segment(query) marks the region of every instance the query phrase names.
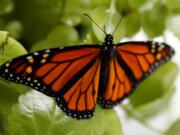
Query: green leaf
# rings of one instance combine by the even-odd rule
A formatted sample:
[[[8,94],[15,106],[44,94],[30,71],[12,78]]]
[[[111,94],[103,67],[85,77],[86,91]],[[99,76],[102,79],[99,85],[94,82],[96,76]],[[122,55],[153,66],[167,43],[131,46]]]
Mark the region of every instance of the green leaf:
[[[49,46],[52,47],[54,47],[46,42],[48,41],[46,40],[43,40],[39,41],[32,45],[31,49],[31,53],[32,52],[40,50],[47,49],[48,48],[49,50]]]
[[[27,53],[27,52],[24,48],[19,42],[14,39],[10,37],[9,33],[5,31],[0,31],[0,46],[1,50],[0,55],[0,64],[2,64],[7,61],[18,56],[22,55]]]
[[[117,6],[118,10],[120,10],[122,12],[127,10],[128,12],[130,9],[128,0],[118,0],[117,2]]]
[[[18,102],[18,97],[19,99],[20,94],[27,92],[28,89],[29,91],[29,88],[25,86],[14,84],[16,83],[13,83],[0,79],[0,90],[1,88],[0,95],[0,133],[1,131],[3,135],[6,135],[6,131],[7,125],[6,127],[7,121],[7,116],[11,113],[12,107],[14,104]]]
[[[95,22],[103,29],[104,25],[106,30],[106,31],[108,34],[112,34],[116,27],[118,23],[120,18],[121,18],[121,16],[116,10],[113,4],[113,2],[110,8],[110,9],[103,8],[101,7],[97,8],[91,12],[91,15]],[[119,27],[114,34],[114,41],[115,43],[119,42],[122,37],[124,37],[125,33],[125,24],[123,21],[120,25],[120,29]],[[103,42],[104,40],[105,35],[102,31],[102,30],[98,28],[94,23],[93,26],[93,31],[98,39],[99,41]]]
[[[5,22],[3,18],[0,18],[0,29],[3,29],[5,24]]]
[[[50,44],[52,44],[52,46],[63,46],[61,45],[65,46],[70,45],[72,46],[73,44],[77,44],[79,40],[78,34],[76,30],[72,27],[66,25],[62,25],[57,27],[51,32],[50,32],[47,38],[47,42]]]
[[[180,31],[179,26],[180,28],[180,22],[179,24],[180,20],[180,15],[176,15],[174,16],[173,16],[169,18],[167,26],[169,30],[170,29],[179,39],[180,37]]]
[[[111,2],[113,1],[111,0],[105,0],[101,1],[97,0],[92,0],[92,6],[96,8],[97,7],[101,6],[105,7],[109,7]]]
[[[147,2],[147,0],[126,0],[128,1],[131,8],[133,9],[137,9],[141,7],[141,6]]]
[[[74,13],[74,15],[72,12],[71,14],[67,14],[62,17],[61,21],[65,24],[71,26],[76,26],[80,24],[81,23],[81,19],[80,15]]]
[[[23,86],[14,84],[15,83],[10,83],[7,81],[3,79],[0,79],[0,90],[1,88],[0,95],[0,112],[3,113],[7,113],[9,112],[11,107],[13,103],[17,102],[18,96],[22,93],[28,88]],[[0,64],[2,64],[7,61],[11,59],[21,55],[26,54],[26,51],[21,44],[14,39],[9,36],[8,32],[2,31],[0,31],[0,45],[2,49],[0,53]]]
[[[179,135],[180,131],[180,119],[178,120],[172,125],[168,131],[165,131],[167,132],[163,135]]]
[[[155,38],[153,37],[159,36],[163,33],[166,25],[165,24],[166,19],[168,14],[168,11],[165,5],[159,2],[155,2],[153,7],[150,9],[143,12],[142,12],[141,16],[141,20],[142,26],[145,32],[150,38]]]
[[[126,36],[132,36],[137,33],[140,29],[141,26],[140,15],[138,12],[133,12],[135,13],[131,13],[126,16],[124,21],[125,21],[126,32]],[[121,25],[120,28],[121,30]]]
[[[11,110],[12,105],[15,103],[17,103],[19,95],[22,93],[26,92],[29,88],[25,86],[19,85],[12,83],[10,83],[6,81],[1,79],[0,82],[0,90],[1,88],[0,95],[0,112],[4,114],[7,113],[9,113]]]
[[[130,101],[134,108],[137,108],[141,106],[151,102],[159,98],[160,98],[170,90],[176,78],[178,72],[178,68],[177,65],[171,62],[169,62],[164,65],[160,67],[151,75],[141,83],[138,86],[134,93],[130,98]]]
[[[1,131],[3,135],[6,135],[6,131],[7,117],[11,112],[12,106],[19,101],[18,100],[18,99],[21,93],[25,93],[29,88],[25,86],[19,85],[12,83],[6,81],[1,79],[0,82],[0,133]]]
[[[93,33],[95,32],[89,32],[84,40],[84,43],[89,44],[96,44],[94,43],[100,44],[101,43],[102,44],[100,41],[99,42],[95,34]]]
[[[168,9],[168,11],[169,9],[171,13],[172,12],[173,14],[177,14],[180,13],[180,5],[179,7],[180,3],[180,0],[164,0],[164,2],[166,5]]]
[[[70,0],[66,0],[65,7],[66,5],[65,12],[65,13],[69,14],[74,13],[72,14],[76,13],[75,14],[83,15],[84,12],[85,14],[87,10],[91,9],[91,1],[87,0],[73,0],[75,1]]]
[[[99,134],[108,135],[121,135],[122,133],[121,124],[120,126],[119,120],[116,114],[113,110],[106,110],[99,108],[101,107],[96,107],[96,110],[95,115],[93,118],[86,120],[76,120],[69,117],[64,114],[56,105],[56,104],[52,98],[46,96],[40,93],[35,91],[31,91],[25,95],[22,95],[19,99],[19,104],[14,105],[13,110],[13,111],[10,116],[9,114],[8,120],[7,135],[12,135],[16,134],[21,135],[36,135],[40,134],[47,135],[101,135]]]
[[[22,93],[26,92],[28,88],[24,86],[11,83],[1,78],[0,79],[0,117],[2,117],[0,120],[0,132],[2,132],[2,134],[5,134],[7,115],[11,112],[11,108],[13,104],[17,103],[19,95]],[[26,51],[21,44],[14,39],[9,36],[8,32],[4,31],[0,31],[0,45],[1,49],[0,56],[0,64],[2,64],[8,60],[9,60],[20,55],[22,55],[27,53]]]
[[[11,12],[12,11],[14,6],[12,1],[10,0],[0,0],[0,16]]]
[[[62,6],[64,6],[62,10],[63,10],[63,16],[61,17],[61,21],[66,24],[68,25],[75,26],[84,24],[88,24],[88,22],[83,20],[83,14],[88,12],[92,7],[92,1],[86,0],[72,0],[74,1],[70,0],[62,0],[64,1],[64,5]]]
[[[125,110],[127,109],[132,113],[136,114],[141,117],[141,119],[145,120],[146,119],[150,118],[160,113],[165,111],[169,108],[170,102],[175,92],[175,88],[170,88],[169,91],[168,91],[161,97],[148,103],[147,103],[136,108],[133,108],[133,106],[129,105],[126,106]],[[131,117],[131,114],[130,115]]]
[[[50,32],[46,40],[41,40],[43,41],[38,42],[32,46],[31,51],[35,51],[45,49],[57,47],[66,46],[71,45],[69,46],[75,45],[79,43],[79,37],[77,32],[73,27],[65,25],[60,25]]]
[[[14,11],[13,17],[17,18],[23,25],[24,30],[23,31],[23,40],[24,40],[29,43],[33,43],[36,41],[41,40],[46,37],[47,34],[60,23],[60,19],[62,11],[62,9],[61,11],[63,5],[61,0],[32,0],[28,1],[20,0],[14,0],[15,6],[16,7]]]
[[[141,115],[148,116],[154,115],[165,107],[166,107],[170,100],[175,90],[173,89],[172,88],[174,82],[177,76],[178,70],[178,69],[177,65],[171,62],[168,62],[168,63],[164,65],[161,67],[149,77],[141,83],[140,83],[135,91],[130,97],[130,104],[132,107],[133,111],[140,112],[141,112]]]
[[[18,21],[12,21],[10,22],[6,25],[4,29],[10,33],[13,38],[18,39],[21,37],[23,28],[22,29],[22,24]]]

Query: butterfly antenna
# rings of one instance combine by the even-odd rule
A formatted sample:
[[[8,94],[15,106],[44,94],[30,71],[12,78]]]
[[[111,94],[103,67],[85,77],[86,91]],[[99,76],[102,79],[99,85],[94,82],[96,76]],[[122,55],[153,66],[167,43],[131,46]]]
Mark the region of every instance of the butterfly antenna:
[[[114,34],[122,21],[126,14],[127,13],[123,13],[122,16],[119,21],[115,29],[112,34],[113,36]]]
[[[103,30],[106,31],[106,25],[104,25]]]
[[[104,30],[91,18],[88,14],[84,13],[85,17],[86,16],[98,27],[106,34],[107,34],[105,30]]]

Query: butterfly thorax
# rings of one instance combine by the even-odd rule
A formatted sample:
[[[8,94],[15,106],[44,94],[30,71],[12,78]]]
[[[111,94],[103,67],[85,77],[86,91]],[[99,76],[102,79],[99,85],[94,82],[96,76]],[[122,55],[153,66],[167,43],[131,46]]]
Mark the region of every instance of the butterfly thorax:
[[[106,34],[103,45],[106,46],[112,46],[113,44],[113,36],[110,34]]]
[[[107,60],[108,58],[108,62],[114,55],[114,53],[116,49],[116,47],[113,42],[113,36],[110,34],[106,34],[103,45],[103,52],[104,56],[108,57],[105,59]]]

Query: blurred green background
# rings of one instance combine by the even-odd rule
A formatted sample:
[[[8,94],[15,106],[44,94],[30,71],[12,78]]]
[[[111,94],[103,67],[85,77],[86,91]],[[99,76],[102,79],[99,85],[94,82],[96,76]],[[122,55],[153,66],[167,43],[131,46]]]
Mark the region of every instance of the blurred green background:
[[[23,0],[0,0],[0,47],[4,49],[0,54],[0,65],[6,61],[13,58],[26,53],[43,49],[48,48],[81,44],[92,44],[101,43],[104,39],[104,35],[101,30],[90,21],[87,17],[83,16],[83,13],[87,13],[102,27],[106,24],[106,32],[112,33],[124,11],[128,13],[113,37],[116,44],[125,38],[129,40],[140,31],[151,40],[159,36],[163,37],[166,30],[171,31],[176,37],[180,38],[180,0],[92,0],[31,0],[27,1]],[[74,120],[66,116],[56,105],[54,100],[25,86],[19,85],[0,79],[0,135],[123,135],[125,132],[123,128],[129,120],[134,119],[139,122],[149,130],[153,130],[157,135],[180,135],[180,120],[178,119],[171,124],[167,123],[168,127],[162,131],[162,130],[152,128],[147,122],[150,119],[155,118],[157,114],[160,114],[169,108],[172,98],[176,91],[174,84],[178,71],[178,66],[172,62],[168,62],[151,75],[150,77],[140,84],[135,93],[130,96],[128,101],[115,110],[105,110],[97,106],[95,115],[92,119],[80,121]],[[118,116],[117,109],[123,110],[128,120],[124,122]],[[131,128],[132,132],[139,129],[135,128]]]

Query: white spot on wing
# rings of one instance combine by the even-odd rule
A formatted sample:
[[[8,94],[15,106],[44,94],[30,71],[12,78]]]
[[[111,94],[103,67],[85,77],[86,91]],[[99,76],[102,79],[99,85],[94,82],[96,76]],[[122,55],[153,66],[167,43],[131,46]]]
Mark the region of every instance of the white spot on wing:
[[[51,51],[48,49],[44,51],[46,52],[44,53],[47,53]]]
[[[40,54],[38,52],[34,52],[35,57],[36,56]]]
[[[25,58],[30,59],[32,58],[32,56],[28,56]]]
[[[10,64],[8,63],[6,63],[6,67],[9,67]]]

